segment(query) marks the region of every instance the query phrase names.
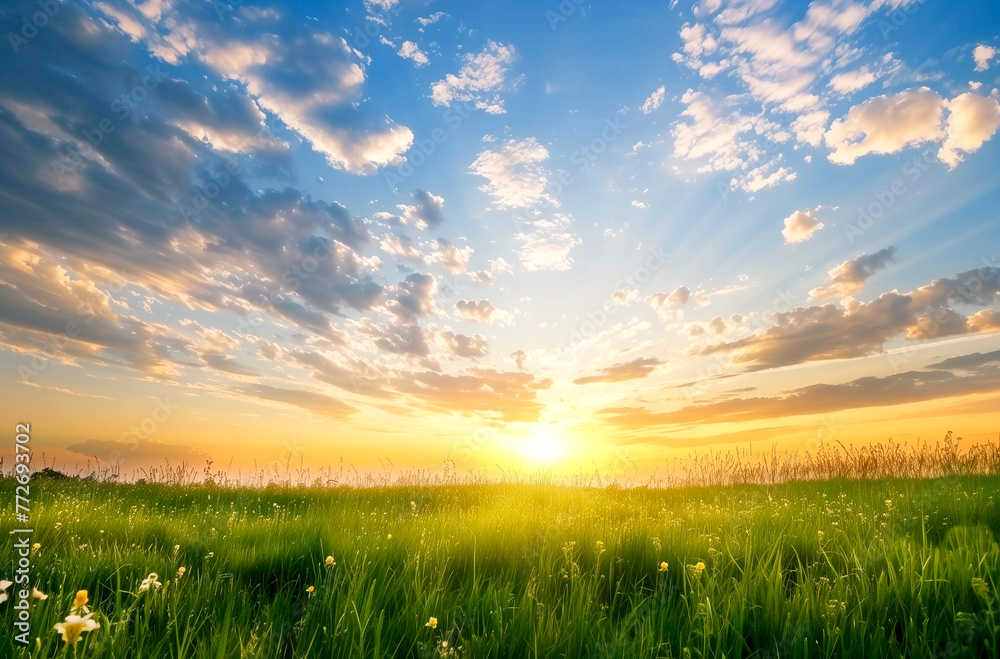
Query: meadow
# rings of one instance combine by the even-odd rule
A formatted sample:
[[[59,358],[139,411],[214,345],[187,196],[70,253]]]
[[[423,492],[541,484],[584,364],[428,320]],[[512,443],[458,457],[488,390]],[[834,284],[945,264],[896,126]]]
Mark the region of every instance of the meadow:
[[[696,464],[683,487],[566,484],[523,479],[498,483],[476,478],[397,478],[393,483],[251,486],[217,481],[178,483],[68,477],[48,469],[32,478],[32,583],[47,598],[32,600],[30,644],[25,650],[13,644],[14,598],[0,605],[0,656],[180,658],[524,658],[881,657],[1000,657],[1000,501],[1000,475],[986,453],[941,454],[923,462],[877,466],[902,475],[927,471],[928,477],[853,478],[834,469],[828,478],[777,482],[774,469],[755,472],[764,482],[698,485]],[[82,589],[93,621],[99,624],[70,647],[53,627],[66,617]],[[3,556],[0,579],[11,579],[14,541],[4,537]],[[733,478],[716,459],[717,471],[703,470],[703,478]],[[2,496],[14,499],[14,480],[0,478]]]

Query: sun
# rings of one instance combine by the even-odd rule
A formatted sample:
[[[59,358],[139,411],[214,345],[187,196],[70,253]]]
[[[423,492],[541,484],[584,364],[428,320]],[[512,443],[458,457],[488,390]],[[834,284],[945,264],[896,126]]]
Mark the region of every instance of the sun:
[[[566,444],[563,439],[551,433],[545,432],[538,432],[529,436],[521,443],[520,452],[523,458],[532,463],[540,465],[551,465],[563,457],[566,451]]]

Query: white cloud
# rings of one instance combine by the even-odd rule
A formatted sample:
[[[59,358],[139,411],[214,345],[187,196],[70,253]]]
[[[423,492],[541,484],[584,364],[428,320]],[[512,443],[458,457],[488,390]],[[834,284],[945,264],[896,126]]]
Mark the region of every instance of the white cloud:
[[[637,200],[633,200],[631,203],[632,206],[641,209],[648,209],[650,204]]]
[[[644,102],[641,108],[643,113],[648,114],[660,107],[664,99],[665,93],[665,88],[662,84],[658,89],[653,92]]]
[[[801,143],[816,147],[822,144],[826,130],[826,125],[830,115],[829,111],[823,110],[818,110],[801,115],[794,120],[791,125],[792,130],[795,132],[797,140]]]
[[[417,20],[421,25],[425,27],[435,23],[447,15],[443,11],[438,11],[426,17],[418,17]]]
[[[573,262],[569,255],[570,250],[580,243],[580,239],[569,231],[573,219],[569,214],[559,213],[548,219],[540,219],[527,223],[531,230],[516,234],[515,239],[520,245],[518,252],[522,265],[529,271],[546,270],[568,270]]]
[[[744,164],[747,145],[739,140],[740,135],[752,129],[753,124],[751,119],[742,115],[737,110],[727,113],[727,109],[714,102],[708,95],[698,91],[688,90],[681,99],[688,106],[681,112],[681,116],[691,118],[692,122],[680,123],[674,128],[674,156],[690,160],[708,160],[708,164],[698,171],[734,170]]]
[[[716,16],[715,21],[720,24],[726,25],[740,23],[757,14],[768,10],[777,4],[778,0],[736,0],[732,2]]]
[[[738,187],[747,192],[752,193],[775,186],[782,182],[794,180],[797,176],[795,172],[786,167],[775,167],[782,158],[779,156],[764,164],[749,171],[741,177],[735,178],[730,182],[731,187]]]
[[[867,86],[876,80],[877,76],[869,70],[866,65],[857,70],[841,73],[834,76],[830,79],[829,86],[835,91],[841,94],[846,94],[857,91]]]
[[[995,133],[1000,123],[1000,105],[995,98],[981,96],[967,91],[947,103],[949,114],[946,127],[947,136],[937,156],[953,170],[963,159],[962,152],[970,153],[975,151]]]
[[[477,108],[492,114],[501,114],[505,112],[503,100],[498,93],[504,89],[506,76],[509,66],[515,60],[516,52],[513,46],[489,41],[483,51],[478,54],[467,54],[464,58],[464,64],[457,74],[450,74],[433,84],[431,97],[434,105],[449,106],[455,102],[471,102]]]
[[[715,51],[718,47],[718,43],[713,35],[706,32],[706,27],[702,24],[697,24],[693,25],[685,24],[680,31],[680,35],[684,43],[683,50],[694,58],[699,58],[704,54],[709,54]]]
[[[691,300],[692,292],[687,286],[680,286],[670,293],[656,293],[645,298],[645,302],[651,306],[654,310],[659,310],[675,306],[682,306],[687,304]]]
[[[811,0],[802,21],[788,23],[784,12],[771,15],[777,0],[702,0],[692,9],[699,21],[681,26],[682,48],[671,57],[679,64],[696,71],[705,80],[725,71],[740,82],[747,93],[722,97],[703,89],[690,89],[683,100],[689,106],[681,115],[690,120],[674,127],[675,157],[708,161],[700,163],[697,172],[740,171],[732,185],[751,192],[794,178],[794,172],[780,165],[779,154],[789,156],[765,144],[764,139],[781,144],[786,135],[794,134],[797,144],[820,147],[826,138],[830,104],[893,74],[891,53],[862,65],[857,61],[871,49],[859,44],[861,28],[879,12],[891,12],[919,0]],[[840,138],[838,158],[847,158],[852,149],[862,152],[871,144],[874,152],[879,148],[870,139],[863,148],[851,147],[846,143],[862,135]],[[761,129],[764,124],[778,122],[782,130]]]
[[[404,41],[399,48],[398,53],[400,57],[411,60],[419,67],[427,65],[430,61],[425,53],[421,51],[418,45],[411,41]]]
[[[814,210],[797,211],[793,213],[788,217],[784,219],[784,226],[782,233],[786,244],[795,244],[807,241],[818,231],[824,227],[823,223],[819,221],[815,214],[818,209]]]
[[[851,108],[845,118],[834,121],[826,135],[826,143],[832,150],[828,160],[838,164],[853,164],[859,157],[869,154],[885,154],[898,152],[905,147],[931,141],[936,141],[942,137],[941,122],[945,101],[939,94],[925,87],[888,95],[878,96]]]
[[[388,254],[395,257],[412,261],[424,263],[424,255],[407,237],[389,234],[380,241],[381,248]]]
[[[975,71],[980,72],[988,70],[991,60],[1000,53],[996,48],[986,45],[981,44],[976,46],[973,52],[973,56],[975,63]]]
[[[468,246],[460,248],[443,239],[438,239],[433,259],[436,262],[447,271],[454,274],[465,272],[467,268],[471,257],[474,251],[472,247]]]
[[[548,158],[549,152],[534,138],[528,138],[520,141],[510,139],[498,149],[482,151],[470,167],[472,173],[487,179],[487,183],[480,188],[492,196],[498,208],[524,208],[540,204],[546,204],[558,206],[558,202],[546,190],[549,179],[549,171],[540,164]]]

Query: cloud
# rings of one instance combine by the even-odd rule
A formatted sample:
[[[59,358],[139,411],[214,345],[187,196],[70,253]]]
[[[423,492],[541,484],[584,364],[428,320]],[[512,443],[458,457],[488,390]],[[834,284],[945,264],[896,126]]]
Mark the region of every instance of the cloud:
[[[889,263],[893,262],[897,251],[896,247],[888,247],[870,255],[864,253],[829,270],[826,280],[826,286],[814,288],[810,292],[810,296],[814,298],[833,297],[844,297],[854,294],[863,288],[866,281],[877,272],[885,268]]]
[[[215,4],[179,0],[156,5],[159,11],[143,12],[131,7],[113,8],[104,2],[95,5],[128,36],[145,45],[152,55],[169,64],[180,64],[184,59],[200,62],[224,80],[239,81],[262,109],[270,112],[324,156],[332,167],[360,174],[371,174],[383,165],[403,163],[402,155],[412,144],[413,132],[376,112],[366,111],[362,91],[365,74],[359,54],[341,37],[325,31],[281,21],[282,11],[248,13],[252,20],[220,21]]]
[[[870,154],[885,154],[898,152],[906,147],[941,139],[943,133],[941,128],[944,100],[939,94],[925,87],[890,95],[878,96],[851,108],[845,118],[834,121],[826,135],[826,142],[832,150],[829,156],[830,161],[839,164],[853,164],[859,157]]]
[[[645,114],[649,114],[659,108],[663,102],[665,94],[665,87],[662,85],[652,93],[644,102],[641,107],[642,112]]]
[[[954,278],[941,278],[908,293],[888,292],[867,303],[848,298],[839,306],[829,302],[820,306],[800,307],[776,315],[773,325],[743,338],[697,349],[695,354],[706,355],[732,353],[734,362],[755,371],[810,362],[863,357],[880,353],[889,340],[902,336],[914,342],[981,331],[992,331],[992,313],[967,317],[952,309],[953,305],[991,307],[1000,301],[1000,269],[986,267],[961,273]]]
[[[695,6],[696,23],[685,23],[680,30],[682,49],[671,58],[708,81],[724,71],[741,83],[744,93],[728,93],[725,97],[707,89],[689,89],[682,100],[687,106],[681,117],[687,119],[674,127],[674,157],[697,162],[697,174],[722,171],[736,172],[729,186],[752,193],[795,179],[795,172],[781,161],[790,154],[783,147],[791,129],[799,145],[820,146],[824,141],[830,106],[844,96],[854,94],[890,72],[891,53],[861,67],[855,63],[867,49],[859,44],[862,25],[878,12],[888,12],[911,4],[917,0],[816,0],[810,3],[803,19],[790,24],[783,18],[788,12],[772,13],[777,0],[751,0],[728,2],[715,0]],[[838,146],[863,134],[846,131],[847,135],[834,134]]]
[[[425,17],[418,17],[417,20],[423,27],[433,24],[437,22],[442,18],[448,16],[445,12],[439,11]]]
[[[738,398],[705,404],[688,406],[672,412],[654,413],[645,408],[613,408],[601,410],[601,414],[608,423],[631,428],[645,428],[662,425],[720,423],[736,423],[805,415],[827,414],[843,410],[900,405],[968,395],[994,393],[1000,385],[1000,369],[993,368],[968,376],[958,376],[951,372],[938,370],[926,372],[910,371],[883,377],[865,377],[841,384],[817,384],[792,390],[779,396]]]
[[[814,210],[797,211],[784,219],[784,227],[781,232],[786,244],[795,244],[807,241],[818,231],[824,227],[823,223],[819,221],[815,214],[818,209]]]
[[[411,195],[418,204],[414,205],[399,205],[398,207],[403,214],[401,221],[421,229],[432,230],[437,228],[446,221],[442,210],[445,202],[444,198],[423,190],[418,189]]]
[[[438,289],[437,281],[432,274],[413,273],[407,276],[404,281],[399,283],[389,291],[390,301],[388,307],[391,312],[401,319],[406,320],[413,320],[418,317],[432,315],[436,310],[433,299]]]
[[[401,392],[407,394],[431,411],[444,414],[482,415],[508,423],[517,422],[537,422],[545,405],[537,400],[537,392],[549,388],[552,384],[551,380],[545,379],[538,381],[531,374],[519,372],[502,372],[485,368],[473,368],[458,376],[428,371],[412,374],[396,383],[396,388]]]
[[[468,246],[460,248],[439,237],[437,242],[433,260],[437,262],[442,268],[451,273],[456,274],[465,272],[468,266],[471,257],[473,253],[473,248]]]
[[[445,331],[441,335],[449,349],[456,356],[467,358],[479,358],[488,355],[488,345],[486,339],[480,335],[470,336],[455,333],[450,331]]]
[[[389,234],[380,241],[381,248],[389,255],[397,258],[420,263],[425,263],[425,255],[413,244],[412,240],[405,236]]]
[[[658,310],[666,306],[682,306],[687,304],[691,297],[691,290],[684,286],[680,286],[670,293],[656,293],[644,299],[653,309]]]
[[[841,73],[832,77],[828,83],[830,88],[841,94],[848,94],[859,90],[874,82],[878,78],[875,74],[871,72],[866,65],[857,70]]]
[[[851,108],[844,119],[834,121],[826,135],[826,142],[833,150],[829,156],[830,161],[839,164],[851,164],[863,155],[894,153],[907,147],[927,142],[943,141],[937,157],[952,169],[963,159],[962,152],[969,153],[976,151],[993,135],[1000,124],[1000,104],[996,99],[966,92],[949,101],[924,86],[896,94],[879,96]],[[948,110],[947,121],[943,126],[944,110]]]
[[[991,46],[980,44],[975,47],[973,51],[973,56],[975,63],[975,71],[980,72],[988,70],[991,60],[1000,53],[997,49]]]
[[[525,370],[525,363],[527,359],[527,354],[523,351],[519,350],[510,354],[509,358],[514,361],[515,365],[517,366],[518,370],[523,371]]]
[[[602,369],[598,375],[583,377],[574,380],[573,384],[582,385],[596,383],[613,383],[645,378],[663,362],[654,358],[639,358],[629,362],[616,364]]]
[[[987,353],[975,353],[949,358],[942,361],[928,365],[926,369],[937,369],[957,371],[975,372],[983,365],[994,363],[1000,363],[1000,350]]]
[[[493,315],[497,309],[486,299],[477,301],[465,300],[460,300],[455,304],[455,308],[464,319],[477,323],[488,324],[492,322]]]
[[[477,109],[482,109],[491,114],[501,114],[506,112],[500,93],[505,87],[505,78],[510,65],[515,61],[516,52],[513,46],[489,41],[481,53],[464,55],[464,64],[457,74],[448,74],[445,78],[434,83],[431,89],[431,98],[434,105],[441,106],[449,106],[456,102],[472,103]]]
[[[791,123],[791,127],[800,143],[807,144],[814,147],[821,145],[824,139],[826,131],[826,124],[830,116],[829,112],[825,110],[817,110],[815,111],[806,113],[799,116]]]
[[[513,238],[519,243],[518,254],[522,264],[527,271],[550,270],[560,271],[569,269],[574,261],[569,256],[570,251],[581,243],[580,239],[570,231],[573,217],[566,213],[556,213],[549,218],[539,219],[523,223],[526,229],[516,234]]]
[[[532,137],[519,141],[512,139],[503,144],[500,148],[481,152],[470,167],[470,172],[488,180],[480,189],[489,194],[500,209],[513,208],[524,208],[536,205],[547,204],[558,206],[558,202],[547,190],[549,179],[549,171],[540,164],[548,159],[549,155],[548,151]]]
[[[946,103],[949,111],[946,128],[946,136],[937,157],[948,165],[949,169],[954,169],[963,159],[962,152],[969,153],[976,151],[993,136],[1000,124],[1000,104],[996,99],[966,92]]]
[[[412,60],[418,67],[426,66],[430,61],[426,54],[421,50],[417,44],[411,41],[404,41],[401,45],[398,51],[399,56],[403,58]]]
[[[341,401],[321,393],[306,390],[290,389],[259,384],[230,388],[233,393],[251,398],[294,406],[324,417],[335,419],[343,419],[357,412],[357,409]]]
[[[681,99],[687,106],[681,113],[681,117],[688,117],[691,121],[679,122],[673,127],[674,146],[673,157],[698,163],[697,173],[726,171],[734,173],[730,186],[755,192],[795,178],[795,172],[785,167],[776,167],[782,156],[770,156],[752,140],[742,136],[750,134],[769,133],[772,139],[779,139],[778,132],[767,130],[770,126],[759,118],[750,117],[728,107],[729,99],[721,103],[712,99],[705,93],[688,90]]]

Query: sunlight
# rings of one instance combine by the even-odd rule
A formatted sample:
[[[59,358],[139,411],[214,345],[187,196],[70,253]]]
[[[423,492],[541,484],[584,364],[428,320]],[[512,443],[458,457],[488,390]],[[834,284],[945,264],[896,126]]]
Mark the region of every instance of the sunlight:
[[[550,432],[536,432],[522,442],[519,448],[519,452],[524,459],[534,464],[541,465],[551,465],[563,457],[566,451],[566,441]]]

